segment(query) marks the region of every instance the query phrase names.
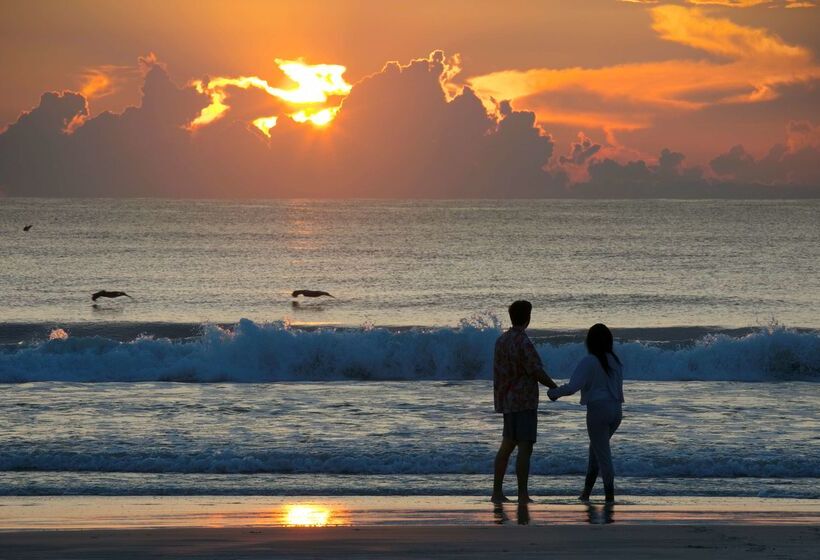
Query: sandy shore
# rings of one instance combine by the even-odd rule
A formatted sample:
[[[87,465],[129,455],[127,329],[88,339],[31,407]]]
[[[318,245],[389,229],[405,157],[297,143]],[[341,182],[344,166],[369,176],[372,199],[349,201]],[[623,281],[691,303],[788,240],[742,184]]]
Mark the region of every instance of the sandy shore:
[[[723,560],[764,558],[803,559],[813,558],[820,544],[820,529],[816,526],[735,526],[723,525],[701,526],[674,525],[656,526],[639,525],[571,526],[490,526],[422,526],[291,528],[182,528],[168,529],[20,532],[0,534],[0,559],[85,559],[114,558],[118,560],[154,558],[239,559],[283,558],[401,558],[412,559],[445,558],[495,559],[500,558],[601,558],[605,550],[607,558],[654,559],[690,559],[719,558]]]
[[[0,498],[0,560],[113,558],[119,560],[150,558],[248,559],[269,558],[536,558],[600,558],[604,550],[608,558],[678,558],[695,559],[814,558],[820,546],[820,500],[729,498],[627,498],[610,509],[599,503],[584,505],[568,497],[544,499],[524,509],[513,503],[496,508],[481,497],[436,496],[424,497],[241,497],[233,496],[143,497],[12,497]]]

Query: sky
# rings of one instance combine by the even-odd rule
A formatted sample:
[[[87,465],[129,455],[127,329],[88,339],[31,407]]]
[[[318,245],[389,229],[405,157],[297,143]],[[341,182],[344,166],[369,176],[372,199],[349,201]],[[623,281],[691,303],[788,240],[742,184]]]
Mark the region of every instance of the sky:
[[[29,2],[1,0],[0,43],[0,193],[16,196],[478,197],[817,196],[820,191],[820,62],[820,14],[815,2],[798,0],[566,1],[511,1],[451,0],[447,2],[307,1],[292,2],[120,1]]]

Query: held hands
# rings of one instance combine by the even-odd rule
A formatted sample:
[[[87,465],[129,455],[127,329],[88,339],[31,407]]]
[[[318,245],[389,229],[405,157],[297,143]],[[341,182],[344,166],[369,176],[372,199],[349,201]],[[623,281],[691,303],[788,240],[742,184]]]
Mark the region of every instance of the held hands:
[[[550,388],[547,392],[547,394],[550,400],[554,402],[555,401],[557,401],[559,397],[556,393],[554,388]]]

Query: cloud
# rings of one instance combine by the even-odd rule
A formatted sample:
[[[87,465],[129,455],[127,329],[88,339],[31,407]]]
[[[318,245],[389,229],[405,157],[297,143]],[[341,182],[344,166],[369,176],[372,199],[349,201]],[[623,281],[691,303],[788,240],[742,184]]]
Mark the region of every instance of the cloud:
[[[579,133],[579,141],[572,144],[570,154],[568,157],[562,156],[560,158],[560,163],[565,164],[582,165],[591,157],[600,151],[602,146],[599,144],[594,144],[591,139],[582,133]]]
[[[783,184],[807,184],[820,185],[820,167],[817,163],[820,159],[820,127],[807,121],[793,121],[788,124],[786,142],[773,145],[763,157],[756,158],[741,145],[734,146],[729,151],[714,158],[710,163],[710,167],[718,176],[737,182],[746,182],[770,185]]]
[[[21,115],[16,123],[10,125],[0,135],[0,191],[8,195],[32,195],[58,196],[71,193],[67,180],[52,171],[64,168],[66,158],[70,158],[68,153],[70,141],[67,130],[73,121],[81,119],[89,113],[85,98],[79,94],[71,92],[47,92],[42,95],[38,107]],[[21,192],[21,185],[32,185]]]
[[[682,44],[714,54],[722,55],[735,60],[753,60],[760,57],[799,67],[811,63],[811,53],[804,48],[787,44],[780,38],[764,29],[747,27],[736,24],[729,20],[710,17],[700,10],[668,5],[658,7],[651,10],[653,30],[657,32],[660,38]]]
[[[597,127],[607,131],[629,131],[648,127],[661,116],[698,111],[712,106],[764,102],[777,98],[781,89],[794,84],[807,84],[820,79],[820,69],[806,48],[789,44],[767,30],[738,25],[726,19],[713,17],[699,9],[672,5],[650,7],[653,29],[661,39],[694,48],[704,54],[699,58],[623,64],[598,68],[541,68],[526,70],[505,70],[469,78],[468,82],[482,98],[510,99],[535,111],[540,122],[566,124],[586,128]]]
[[[131,196],[164,194],[173,171],[186,163],[190,135],[182,128],[208,101],[191,89],[178,89],[171,83],[165,70],[160,65],[152,65],[145,75],[140,106],[129,108],[121,114],[104,113],[90,118],[87,101],[80,93],[45,93],[38,107],[25,114],[0,136],[0,181],[7,193],[27,196],[120,195]]]
[[[700,168],[685,168],[682,164],[685,158],[683,154],[665,148],[660,153],[655,163],[648,163],[644,160],[633,160],[622,163],[610,158],[594,159],[588,164],[589,180],[575,186],[574,193],[580,196],[624,198],[645,198],[660,197],[683,198],[719,196],[723,194],[705,179]]]
[[[820,167],[816,164],[820,156],[820,127],[807,121],[793,121],[788,124],[785,143],[775,143],[764,157],[756,158],[739,145],[712,159],[708,170],[698,166],[686,167],[684,154],[664,148],[655,159],[632,159],[622,162],[610,157],[588,159],[586,178],[577,182],[572,189],[572,195],[584,197],[639,198],[782,197],[820,197]],[[581,145],[593,146],[588,140],[582,144],[576,144],[573,153],[581,152]],[[562,163],[575,164],[570,159],[562,159]]]
[[[748,8],[763,5],[777,4],[772,0],[687,0],[687,3],[695,5],[710,5],[734,8]]]
[[[709,170],[686,166],[684,154],[666,148],[655,158],[637,156],[626,147],[596,142],[581,132],[566,155],[556,155],[556,143],[532,111],[519,110],[516,103],[502,101],[489,106],[470,86],[456,86],[457,60],[437,51],[405,64],[392,62],[353,85],[330,126],[318,126],[289,117],[291,105],[270,106],[272,97],[258,88],[225,90],[228,110],[208,124],[190,126],[213,101],[212,93],[192,85],[176,86],[164,65],[149,57],[140,62],[144,73],[140,103],[119,113],[106,112],[90,117],[88,100],[78,92],[44,93],[37,107],[23,114],[0,135],[0,186],[6,194],[23,196],[326,197],[477,198],[595,196],[613,197],[684,196],[770,196],[819,193],[817,126],[805,120],[788,124],[786,140],[758,159],[739,146],[713,159]],[[282,110],[275,126],[265,129],[254,125],[261,111]],[[780,186],[807,185],[815,190],[788,191]]]
[[[356,84],[345,99],[332,126],[322,127],[283,117],[267,133],[252,125],[254,100],[231,97],[231,108],[222,118],[192,129],[189,125],[213,102],[210,92],[173,84],[163,65],[147,59],[140,104],[119,114],[107,112],[89,118],[87,100],[79,93],[45,93],[39,106],[23,115],[0,136],[0,182],[8,194],[34,196],[286,196],[451,197],[468,196],[525,197],[558,195],[564,192],[564,174],[547,170],[555,146],[549,135],[536,124],[534,113],[516,110],[507,102],[499,114],[490,114],[470,88],[454,88],[449,80],[455,71],[452,60],[439,51],[406,64],[392,63]]]
[[[816,7],[816,2],[809,0],[685,0],[684,3],[696,6],[708,6],[730,8],[751,8],[756,7],[779,8],[809,8]],[[660,0],[617,0],[624,3],[649,5],[658,4]]]

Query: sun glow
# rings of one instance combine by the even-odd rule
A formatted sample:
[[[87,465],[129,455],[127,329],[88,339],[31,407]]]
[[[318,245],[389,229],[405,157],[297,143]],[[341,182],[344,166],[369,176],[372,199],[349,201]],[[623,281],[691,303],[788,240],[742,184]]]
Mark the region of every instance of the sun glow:
[[[309,122],[317,126],[322,126],[326,125],[333,120],[339,107],[324,108],[316,112],[311,112],[303,110],[298,111],[289,116],[295,121],[301,123]]]
[[[284,518],[284,524],[291,526],[326,526],[330,523],[331,515],[331,510],[325,507],[310,505],[291,505],[286,507]]]
[[[261,117],[256,119],[252,121],[252,124],[258,128],[262,133],[269,137],[270,137],[270,131],[276,124],[278,120],[278,116],[272,116],[270,117]]]
[[[223,117],[230,108],[226,101],[228,97],[227,88],[232,87],[243,89],[256,88],[298,109],[286,115],[296,122],[303,123],[309,122],[318,126],[324,126],[331,122],[338,111],[339,106],[323,107],[315,107],[329,101],[331,97],[344,96],[348,94],[352,87],[343,77],[346,67],[339,65],[325,64],[309,65],[302,62],[277,59],[279,69],[297,86],[288,90],[272,86],[265,80],[256,76],[244,76],[236,78],[224,77],[212,78],[206,83],[202,81],[194,81],[193,85],[199,93],[210,95],[211,101],[189,125],[191,129],[206,125]],[[278,115],[254,119],[251,123],[266,135],[270,137],[270,130],[277,124]],[[297,108],[301,105],[308,105],[308,108]]]

